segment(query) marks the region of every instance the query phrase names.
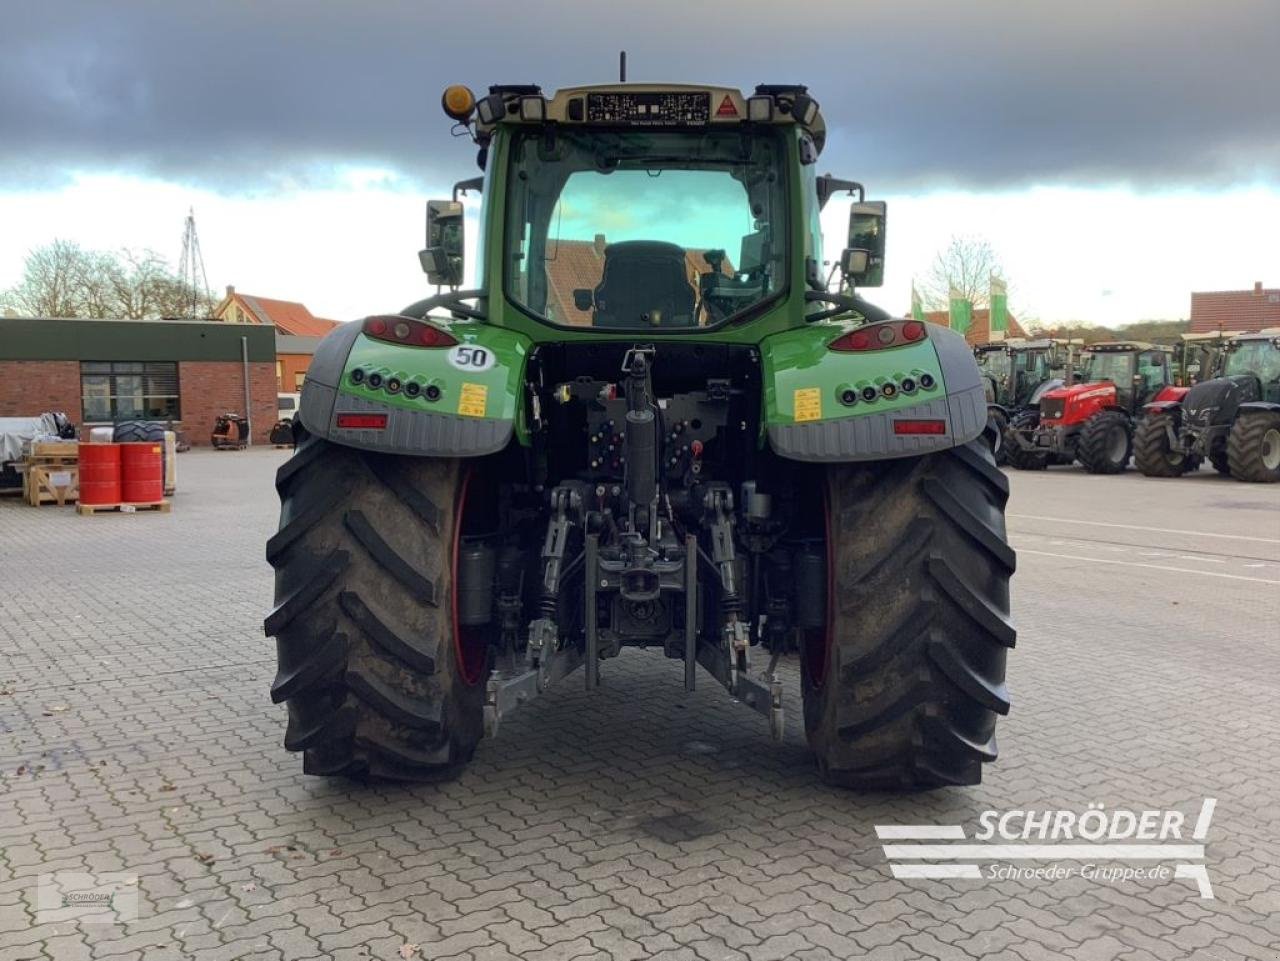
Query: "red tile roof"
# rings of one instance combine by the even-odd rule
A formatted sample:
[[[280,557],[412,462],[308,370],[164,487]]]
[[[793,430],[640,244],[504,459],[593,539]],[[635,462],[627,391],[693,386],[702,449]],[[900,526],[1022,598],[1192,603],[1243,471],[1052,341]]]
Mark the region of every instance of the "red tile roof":
[[[973,308],[970,328],[965,334],[967,342],[971,345],[983,344],[991,342],[989,312],[988,308]],[[1025,338],[1027,334],[1010,311],[1007,316],[1007,325],[1006,338]],[[931,311],[925,313],[925,318],[928,322],[949,328],[949,315],[947,311]]]
[[[230,306],[234,304],[260,324],[273,324],[280,333],[293,336],[322,337],[340,322],[315,316],[301,303],[266,298],[230,290],[228,296],[214,311],[214,316],[220,319],[225,316]]]
[[[1251,290],[1208,292],[1192,292],[1191,297],[1190,331],[1194,333],[1202,332],[1231,331],[1250,332],[1272,327],[1280,327],[1280,288],[1263,288],[1260,282]]]

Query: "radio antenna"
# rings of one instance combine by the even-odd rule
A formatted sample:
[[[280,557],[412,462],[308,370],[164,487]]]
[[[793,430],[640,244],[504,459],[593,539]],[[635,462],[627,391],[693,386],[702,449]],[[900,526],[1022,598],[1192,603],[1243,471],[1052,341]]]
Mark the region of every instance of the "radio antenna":
[[[619,57],[619,82],[626,83],[626,60],[627,56],[625,50],[620,52]]]

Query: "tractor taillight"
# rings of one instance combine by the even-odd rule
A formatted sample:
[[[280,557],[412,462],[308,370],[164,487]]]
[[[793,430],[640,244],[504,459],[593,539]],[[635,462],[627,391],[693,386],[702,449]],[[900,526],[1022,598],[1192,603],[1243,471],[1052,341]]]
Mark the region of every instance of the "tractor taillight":
[[[946,422],[942,420],[908,419],[904,420],[894,420],[893,428],[895,435],[944,435],[946,431]]]
[[[924,324],[918,321],[888,321],[862,327],[839,336],[828,345],[829,349],[842,352],[856,352],[891,348],[921,341],[926,337],[926,329]]]
[[[406,346],[436,348],[451,347],[459,343],[452,335],[436,326],[417,319],[394,315],[368,317],[363,324],[363,332],[368,336],[384,342]]]
[[[388,415],[380,413],[370,414],[338,413],[336,420],[336,426],[341,429],[370,429],[381,430],[386,428],[388,420]]]

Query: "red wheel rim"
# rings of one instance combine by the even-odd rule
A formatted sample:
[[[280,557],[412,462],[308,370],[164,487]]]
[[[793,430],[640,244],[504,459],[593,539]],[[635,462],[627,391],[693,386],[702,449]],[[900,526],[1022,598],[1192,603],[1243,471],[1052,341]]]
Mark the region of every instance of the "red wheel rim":
[[[469,686],[473,686],[483,680],[487,661],[487,643],[477,628],[464,626],[459,623],[458,612],[458,570],[461,536],[472,470],[467,468],[462,479],[455,507],[451,557],[451,613],[456,662],[464,682]]]
[[[825,682],[832,638],[831,628],[834,608],[834,566],[829,489],[824,480],[823,495],[823,531],[826,560],[827,583],[824,625],[821,629],[805,629],[803,655],[810,684],[815,688],[821,688]]]

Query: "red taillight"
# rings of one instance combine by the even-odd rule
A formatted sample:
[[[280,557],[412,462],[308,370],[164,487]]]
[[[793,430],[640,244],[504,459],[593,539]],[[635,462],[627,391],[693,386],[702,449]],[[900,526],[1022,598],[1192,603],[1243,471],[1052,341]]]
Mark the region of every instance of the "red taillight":
[[[844,334],[832,341],[828,346],[832,351],[851,352],[884,349],[922,341],[926,336],[926,329],[923,323],[916,321],[890,321],[865,326]]]
[[[381,413],[369,414],[339,413],[336,419],[337,427],[341,429],[370,429],[381,430],[386,428],[389,416]]]
[[[389,343],[408,346],[439,348],[455,346],[458,342],[452,335],[438,327],[420,320],[396,315],[368,317],[363,323],[363,331],[367,336]]]
[[[946,422],[942,420],[932,420],[915,419],[911,420],[895,420],[893,424],[894,434],[899,435],[942,435],[946,433]]]

